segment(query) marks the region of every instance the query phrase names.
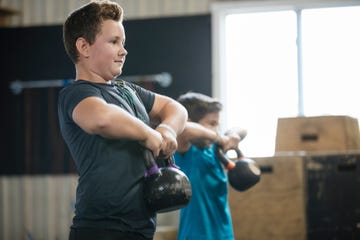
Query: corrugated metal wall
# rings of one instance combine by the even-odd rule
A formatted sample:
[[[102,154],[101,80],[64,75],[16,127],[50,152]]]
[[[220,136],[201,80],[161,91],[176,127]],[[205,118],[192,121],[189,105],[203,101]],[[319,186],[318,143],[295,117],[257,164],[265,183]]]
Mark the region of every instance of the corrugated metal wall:
[[[74,210],[75,198],[77,182],[77,175],[44,175],[40,176],[0,176],[0,240],[67,240]],[[177,227],[179,211],[163,213],[158,215],[158,231],[163,231],[162,227]]]
[[[69,228],[73,215],[73,211],[75,200],[75,194],[77,182],[77,177],[74,175],[44,175],[42,176],[4,176],[0,177],[0,239],[5,240],[57,240],[68,239]]]
[[[90,0],[10,0],[0,0],[0,4],[20,11],[20,14],[11,17],[9,23],[10,26],[30,26],[43,25],[62,24],[68,14],[76,8],[88,2]],[[215,0],[118,0],[117,2],[121,4],[125,12],[125,19],[134,19],[149,18],[171,16],[180,16],[210,13],[210,3]]]

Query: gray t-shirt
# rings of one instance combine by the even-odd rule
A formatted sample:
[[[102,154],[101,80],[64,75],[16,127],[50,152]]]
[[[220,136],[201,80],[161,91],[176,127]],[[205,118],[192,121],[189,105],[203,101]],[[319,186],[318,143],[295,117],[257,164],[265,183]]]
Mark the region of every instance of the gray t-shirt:
[[[149,118],[147,114],[151,111],[155,97],[154,93],[131,83],[126,83],[136,94],[138,102],[134,102],[121,85],[113,84],[103,84],[79,80],[61,90],[58,100],[58,110],[59,122],[62,135],[73,157],[79,177],[76,196],[75,212],[72,227],[90,227],[140,233],[146,237],[153,237],[156,225],[155,215],[147,210],[143,198],[143,177],[146,170],[143,159],[142,148],[138,142],[126,139],[107,139],[101,136],[88,134],[79,127],[72,119],[73,110],[79,102],[88,97],[95,96],[103,99],[107,102],[120,106],[149,125]]]

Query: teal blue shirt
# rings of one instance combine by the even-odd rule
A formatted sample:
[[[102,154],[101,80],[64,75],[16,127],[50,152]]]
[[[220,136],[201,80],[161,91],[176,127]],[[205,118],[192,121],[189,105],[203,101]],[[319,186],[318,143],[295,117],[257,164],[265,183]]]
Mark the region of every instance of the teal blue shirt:
[[[175,152],[175,162],[188,177],[190,181],[192,189],[192,196],[188,205],[180,211],[180,221],[178,233],[178,240],[234,240],[229,204],[228,206],[228,191],[227,176],[224,171],[220,162],[216,157],[214,146],[202,150],[192,145],[186,153],[182,154]]]

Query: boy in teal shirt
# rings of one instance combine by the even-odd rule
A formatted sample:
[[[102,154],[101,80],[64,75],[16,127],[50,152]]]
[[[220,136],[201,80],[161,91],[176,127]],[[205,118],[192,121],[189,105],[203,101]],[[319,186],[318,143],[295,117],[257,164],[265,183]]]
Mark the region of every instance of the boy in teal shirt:
[[[220,162],[217,158],[215,152],[215,143],[221,146],[225,152],[230,149],[237,148],[239,143],[246,135],[245,129],[231,129],[222,135],[218,133],[218,129],[222,104],[214,98],[198,93],[187,93],[180,96],[178,100],[188,111],[188,121],[182,134],[178,136],[178,148],[175,154],[175,159],[176,163],[189,178],[192,188],[192,197],[188,205],[180,211],[180,220],[178,234],[178,240],[234,240],[230,210],[228,202],[228,189],[227,176]]]

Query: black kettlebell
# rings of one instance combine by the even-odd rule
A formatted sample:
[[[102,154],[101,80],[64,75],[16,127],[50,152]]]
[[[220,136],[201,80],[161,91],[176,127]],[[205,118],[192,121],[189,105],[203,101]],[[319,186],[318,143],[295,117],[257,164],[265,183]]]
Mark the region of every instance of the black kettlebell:
[[[228,171],[228,177],[230,185],[237,191],[244,191],[250,188],[259,182],[261,174],[261,171],[259,167],[256,162],[251,159],[244,157],[242,153],[238,148],[234,149],[237,155],[237,159],[234,161],[230,160],[223,151],[221,146],[216,145],[216,153],[218,158]]]
[[[156,213],[162,213],[177,210],[186,206],[189,202],[192,195],[192,189],[188,178],[174,163],[173,155],[166,163],[168,163],[163,167],[158,167],[151,151],[147,149],[144,152],[144,159],[147,170],[144,179],[144,198],[149,210]]]

